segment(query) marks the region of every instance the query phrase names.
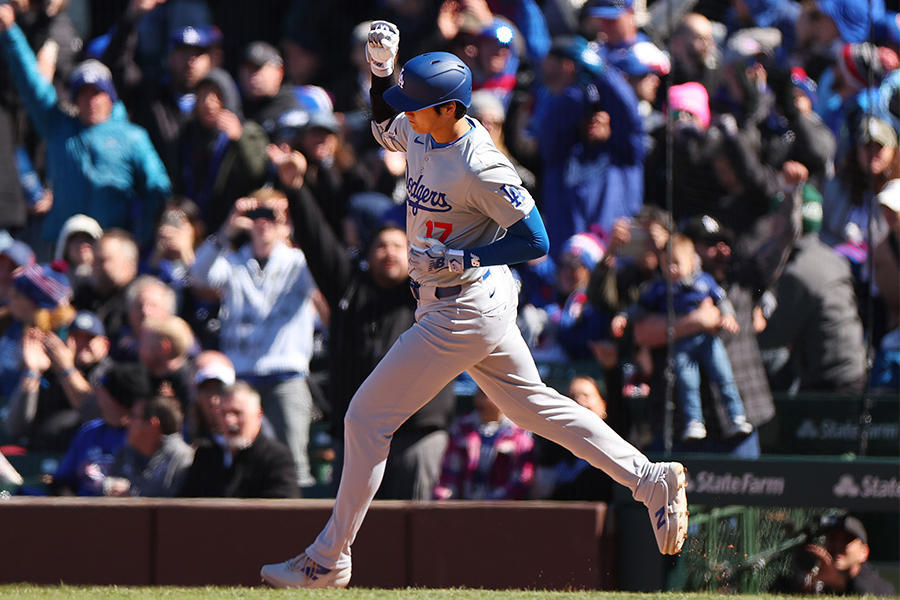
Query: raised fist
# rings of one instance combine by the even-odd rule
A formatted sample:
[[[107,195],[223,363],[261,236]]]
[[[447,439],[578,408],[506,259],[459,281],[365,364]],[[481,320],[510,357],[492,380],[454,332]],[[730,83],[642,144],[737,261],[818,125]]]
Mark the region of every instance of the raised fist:
[[[400,32],[396,25],[386,21],[373,21],[371,25],[366,46],[366,56],[373,74],[380,77],[386,77],[391,75],[398,49]]]

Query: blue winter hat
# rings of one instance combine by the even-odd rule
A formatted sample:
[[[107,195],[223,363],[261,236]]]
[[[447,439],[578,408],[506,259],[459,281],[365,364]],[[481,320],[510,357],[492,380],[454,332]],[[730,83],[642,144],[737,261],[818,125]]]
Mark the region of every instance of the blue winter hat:
[[[870,11],[869,0],[817,0],[817,5],[819,9],[833,20],[843,40],[847,42],[857,43],[867,41],[868,37],[868,27]],[[884,0],[871,0],[871,16],[872,22],[877,22],[885,14]]]
[[[669,73],[671,66],[668,56],[650,41],[643,41],[634,44],[625,50],[610,53],[609,62],[629,76],[640,77],[653,73],[662,77]]]
[[[53,310],[68,302],[71,296],[71,288],[65,275],[50,268],[35,264],[24,268],[13,280],[15,289],[36,304],[40,308]]]
[[[571,256],[580,261],[583,266],[592,271],[597,263],[602,260],[606,250],[605,246],[600,238],[591,233],[577,233],[569,238],[563,245],[560,252],[560,256]]]
[[[633,9],[633,0],[595,0],[587,10],[587,16],[605,19],[616,19],[625,12]]]
[[[807,96],[814,106],[817,100],[817,85],[815,81],[811,79],[803,68],[799,67],[794,67],[791,71],[791,81],[793,85]]]
[[[110,70],[100,61],[93,59],[88,59],[79,64],[72,73],[70,77],[69,85],[73,102],[76,98],[81,88],[86,85],[90,85],[107,94],[114,103],[118,99]]]

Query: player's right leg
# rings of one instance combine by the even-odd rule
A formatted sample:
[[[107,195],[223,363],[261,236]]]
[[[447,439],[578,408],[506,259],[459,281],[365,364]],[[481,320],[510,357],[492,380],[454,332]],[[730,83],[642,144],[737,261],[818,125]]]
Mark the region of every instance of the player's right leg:
[[[468,371],[479,386],[504,413],[517,424],[565,447],[632,491],[633,497],[647,506],[652,526],[660,552],[673,555],[680,551],[687,534],[688,523],[685,470],[681,463],[654,463],[607,425],[599,416],[545,385],[541,380],[529,350],[514,323],[502,341],[491,354]]]
[[[344,465],[332,515],[322,532],[303,554],[284,562],[264,566],[260,573],[265,582],[276,587],[345,587],[349,581],[351,564],[350,548],[382,479],[392,434],[411,415],[432,398],[457,375],[486,353],[480,335],[468,335],[464,324],[456,323],[457,330],[449,334],[450,316],[435,312],[423,317],[400,337],[354,395],[345,417],[345,432]]]

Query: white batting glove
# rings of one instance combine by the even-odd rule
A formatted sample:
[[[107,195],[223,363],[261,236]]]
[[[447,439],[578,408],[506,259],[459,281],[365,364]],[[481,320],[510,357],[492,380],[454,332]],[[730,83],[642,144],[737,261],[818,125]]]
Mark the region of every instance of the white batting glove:
[[[410,245],[412,249],[421,254],[425,254],[429,259],[429,271],[436,271],[446,268],[452,272],[461,273],[465,270],[464,257],[464,251],[447,248],[443,243],[436,239],[417,236],[417,239],[423,246]]]
[[[386,21],[372,21],[366,47],[366,57],[372,73],[380,77],[387,77],[392,74],[399,44],[400,32],[396,25]]]

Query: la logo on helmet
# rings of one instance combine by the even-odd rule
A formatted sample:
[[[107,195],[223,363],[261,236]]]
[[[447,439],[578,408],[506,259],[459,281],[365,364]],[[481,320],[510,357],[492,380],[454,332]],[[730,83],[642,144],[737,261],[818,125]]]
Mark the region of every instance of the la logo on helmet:
[[[401,69],[398,79],[398,84],[401,89],[404,87],[404,69]]]

